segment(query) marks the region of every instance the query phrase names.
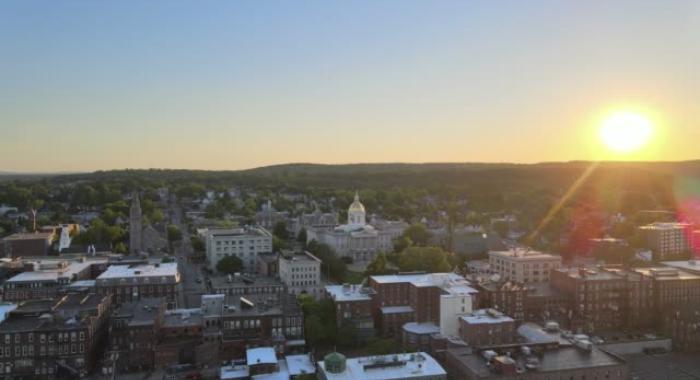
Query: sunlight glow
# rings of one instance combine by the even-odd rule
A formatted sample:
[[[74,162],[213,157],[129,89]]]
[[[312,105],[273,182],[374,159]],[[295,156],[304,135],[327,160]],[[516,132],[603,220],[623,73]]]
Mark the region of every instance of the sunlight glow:
[[[636,151],[645,146],[651,139],[653,132],[653,127],[651,121],[643,115],[635,112],[615,112],[605,119],[600,128],[600,136],[603,142],[610,150],[621,153],[628,153]]]

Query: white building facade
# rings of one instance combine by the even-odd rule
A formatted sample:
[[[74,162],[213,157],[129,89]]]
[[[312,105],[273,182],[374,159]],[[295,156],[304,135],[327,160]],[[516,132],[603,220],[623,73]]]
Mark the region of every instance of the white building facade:
[[[366,211],[364,206],[356,193],[354,201],[349,207],[347,224],[337,226],[333,229],[326,229],[310,228],[307,232],[307,243],[313,240],[329,245],[340,257],[349,257],[358,262],[370,262],[378,252],[390,252],[393,248],[393,238],[404,232],[395,225],[389,230],[378,229],[366,222]]]
[[[268,253],[272,252],[272,234],[263,228],[259,227],[241,227],[243,228],[225,229],[215,229],[206,231],[205,236],[205,240],[207,264],[210,269],[215,269],[218,262],[225,257],[230,256],[236,256],[242,261],[245,272],[255,272],[256,268],[257,256],[262,253]]]
[[[515,281],[521,283],[530,283],[549,282],[550,272],[560,267],[562,263],[562,258],[558,255],[549,254],[522,248],[517,248],[505,251],[493,251],[489,252],[489,267],[492,272],[500,275],[502,280],[509,281]]]
[[[278,264],[279,276],[282,283],[285,284],[290,294],[297,296],[301,294],[307,294],[314,297],[317,300],[321,298],[321,260],[308,252],[298,254],[280,255]]]

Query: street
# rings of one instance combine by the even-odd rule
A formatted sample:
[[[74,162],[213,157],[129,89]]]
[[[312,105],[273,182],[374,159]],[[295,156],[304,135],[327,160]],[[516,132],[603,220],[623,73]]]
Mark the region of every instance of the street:
[[[179,244],[175,244],[173,255],[176,259],[178,263],[178,267],[181,277],[180,291],[178,303],[179,307],[184,308],[196,308],[200,306],[201,302],[201,295],[206,293],[206,282],[202,270],[201,265],[190,262],[193,251],[187,226],[184,221],[182,209],[177,203],[173,202],[170,205],[171,223],[177,226],[182,232],[182,239]]]

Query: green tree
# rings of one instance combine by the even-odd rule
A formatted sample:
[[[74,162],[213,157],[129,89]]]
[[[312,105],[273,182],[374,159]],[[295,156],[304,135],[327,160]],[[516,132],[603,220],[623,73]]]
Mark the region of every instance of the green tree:
[[[232,274],[240,272],[243,268],[243,263],[238,257],[234,256],[227,256],[218,261],[216,268],[219,272],[226,274]]]
[[[169,256],[165,256],[161,259],[161,263],[170,263],[175,262],[175,259],[173,257]]]
[[[410,239],[413,245],[418,246],[426,246],[430,243],[431,235],[426,226],[422,224],[413,224],[406,229],[401,236]]]
[[[287,230],[286,223],[283,221],[278,221],[274,226],[273,231],[273,235],[277,237],[282,240],[286,240],[289,239],[289,234]]]
[[[287,245],[286,241],[283,240],[278,237],[279,236],[273,235],[273,252],[278,252],[284,249],[286,249]]]
[[[161,223],[164,219],[164,215],[162,210],[156,208],[148,215],[148,219],[153,223],[157,223],[155,224]]]
[[[196,253],[200,253],[204,252],[206,248],[204,242],[201,238],[197,236],[193,236],[192,238],[191,236],[191,244],[193,249]]]
[[[339,258],[331,247],[326,244],[317,242],[314,240],[307,245],[307,250],[322,261],[322,269],[324,274],[328,274],[330,278],[338,282],[342,282],[347,270],[346,264]]]
[[[305,228],[301,228],[297,236],[297,241],[302,244],[305,245],[306,245],[307,239],[307,232]]]
[[[387,256],[381,251],[374,259],[371,263],[369,263],[365,270],[365,276],[378,275],[382,275],[391,273],[391,270],[389,270]]]
[[[440,248],[434,247],[410,247],[400,254],[399,261],[399,267],[401,271],[424,271],[433,273],[436,272],[448,272],[452,270],[448,254]]]
[[[172,224],[169,224],[167,228],[167,237],[170,243],[172,243],[176,241],[180,241],[182,238],[182,233],[180,229],[176,225]]]

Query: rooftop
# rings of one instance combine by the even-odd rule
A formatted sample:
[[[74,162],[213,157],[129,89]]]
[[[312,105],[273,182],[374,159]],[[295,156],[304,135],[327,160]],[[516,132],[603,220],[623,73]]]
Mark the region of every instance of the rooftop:
[[[34,233],[16,233],[8,236],[3,239],[6,240],[29,240],[40,239],[45,240],[51,238],[55,234],[52,232],[36,232]]]
[[[374,292],[374,290],[360,285],[344,284],[346,285],[329,285],[325,287],[326,292],[331,295],[333,300],[342,302],[351,301],[367,301],[371,300],[371,296]]]
[[[513,322],[515,321],[512,318],[496,310],[492,309],[482,309],[473,311],[470,315],[463,316],[459,318],[470,324],[491,324]]]
[[[451,294],[475,294],[479,291],[470,287],[470,283],[463,277],[455,273],[412,273],[408,274],[384,275],[371,276],[371,279],[380,284],[405,283],[409,283],[418,287],[428,287],[433,286],[438,287]]]
[[[700,280],[700,275],[675,268],[669,267],[654,267],[650,268],[635,268],[633,272],[639,273],[645,276],[652,277],[658,281],[688,280]]]
[[[692,260],[672,261],[665,261],[660,264],[665,266],[670,267],[681,269],[696,273],[700,273],[700,259],[690,259]]]
[[[638,227],[641,229],[654,230],[667,230],[686,229],[692,226],[688,223],[668,222],[656,222],[648,225]]]
[[[410,333],[423,335],[430,334],[435,334],[440,333],[440,327],[435,324],[430,322],[422,323],[410,322],[403,325],[402,328],[405,331]]]
[[[55,271],[29,271],[20,273],[7,280],[6,279],[6,283],[18,283],[27,282],[50,281],[57,282],[59,277],[59,273]]]
[[[178,276],[178,264],[174,262],[172,263],[152,264],[130,265],[110,265],[107,270],[97,277],[97,280],[114,279],[134,277],[149,277],[172,276]]]
[[[203,317],[201,309],[197,308],[198,309],[181,309],[167,310],[164,315],[163,327],[170,327],[195,326],[201,326],[203,323]]]
[[[122,304],[115,309],[112,315],[113,318],[129,318],[129,326],[145,326],[154,324],[156,319],[160,313],[160,309],[163,305],[165,301],[161,298],[144,298],[136,302],[131,302]]]
[[[413,313],[414,311],[413,307],[407,306],[384,306],[386,307],[381,307],[381,313],[384,314],[396,314],[409,313]]]
[[[297,376],[303,374],[312,374],[316,372],[316,368],[308,355],[304,354],[302,355],[290,355],[285,357],[285,359],[290,376]]]
[[[529,260],[543,260],[547,259],[554,260],[561,260],[561,256],[545,253],[538,251],[532,250],[525,248],[515,248],[510,250],[500,251],[489,251],[489,257],[494,256],[502,258],[515,259],[524,261]]]
[[[426,353],[422,352],[410,353],[380,356],[353,358],[347,359],[346,364],[346,370],[340,374],[330,373],[325,371],[325,364],[323,361],[319,362],[319,370],[323,370],[327,380],[373,380],[396,379],[426,378],[432,376],[446,376],[446,371],[438,364],[436,360]]]
[[[277,363],[276,354],[274,348],[270,347],[259,347],[257,348],[253,348],[246,350],[246,359],[249,366],[259,364],[273,364]]]
[[[226,229],[208,229],[207,236],[220,237],[250,236],[270,237],[271,235],[268,231],[260,227],[251,227],[247,226],[245,227]]]
[[[535,356],[537,359],[536,369],[537,373],[561,371],[613,366],[624,364],[624,361],[595,347],[590,351],[585,351],[579,348],[570,346],[541,351],[541,355]],[[458,348],[456,349],[448,349],[448,355],[451,355],[468,368],[479,377],[486,377],[493,378],[496,374],[487,366],[487,362],[481,354],[469,348]],[[528,358],[523,355],[514,357],[517,367],[525,370]]]

